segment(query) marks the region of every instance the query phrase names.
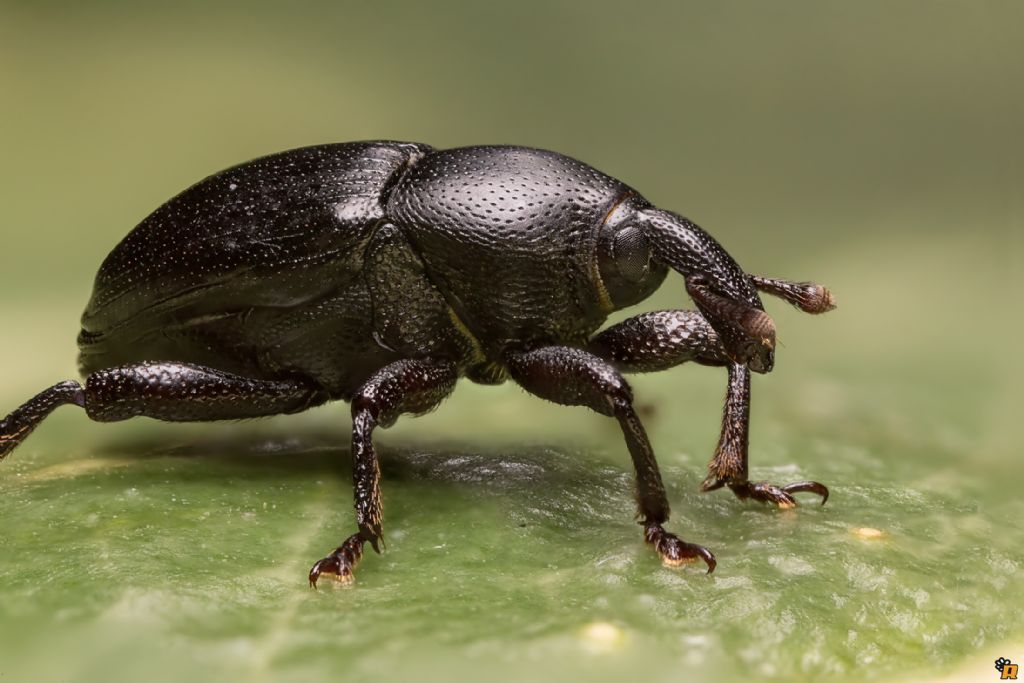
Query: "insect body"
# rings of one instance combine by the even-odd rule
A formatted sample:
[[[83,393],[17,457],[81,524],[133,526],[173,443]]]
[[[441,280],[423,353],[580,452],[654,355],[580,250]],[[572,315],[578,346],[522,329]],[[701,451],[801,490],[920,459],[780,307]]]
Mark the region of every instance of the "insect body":
[[[780,487],[746,478],[750,371],[769,372],[774,364],[775,327],[757,292],[774,294],[813,314],[833,308],[833,297],[823,286],[749,276],[704,230],[678,215],[655,208],[630,187],[572,158],[543,150],[498,146],[437,150],[418,143],[361,142],[302,148],[255,160],[210,176],[161,206],[129,234],[101,265],[78,339],[84,385],[68,380],[45,390],[0,422],[0,458],[11,452],[55,407],[75,403],[96,421],[117,421],[140,415],[168,421],[224,420],[296,412],[333,400],[350,401],[357,531],[311,569],[310,584],[326,573],[348,582],[367,542],[378,551],[382,530],[378,464],[371,434],[403,414],[428,412],[449,395],[460,377],[491,385],[511,379],[536,396],[567,405],[583,405],[619,421],[636,469],[638,514],[648,541],[670,566],[701,557],[714,570],[713,553],[664,530],[670,512],[657,464],[622,373],[658,371],[689,361],[726,367],[729,379],[722,434],[703,490],[729,486],[737,495],[791,507],[795,491],[812,491],[827,499],[827,488],[813,481]],[[670,268],[682,273],[698,311],[671,310],[640,314],[595,335],[609,313],[645,299],[661,284]]]

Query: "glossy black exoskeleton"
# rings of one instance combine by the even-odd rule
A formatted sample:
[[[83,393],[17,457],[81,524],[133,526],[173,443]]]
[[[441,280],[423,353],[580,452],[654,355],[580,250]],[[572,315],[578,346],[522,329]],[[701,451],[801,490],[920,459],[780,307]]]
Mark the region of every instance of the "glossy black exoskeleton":
[[[801,482],[780,487],[747,479],[750,371],[769,372],[774,362],[775,329],[757,290],[776,295],[813,314],[833,308],[832,294],[819,285],[749,276],[710,235],[683,217],[654,207],[628,186],[578,161],[547,151],[505,145],[443,150],[402,142],[362,142],[308,147],[265,157],[210,176],[161,206],[123,239],[101,266],[82,321],[80,367],[86,383],[66,381],[47,389],[0,422],[0,458],[10,453],[55,407],[75,403],[96,421],[117,421],[140,415],[167,421],[221,420],[297,412],[331,400],[350,401],[357,532],[310,570],[310,583],[326,572],[349,582],[367,541],[378,551],[382,534],[378,463],[371,437],[375,426],[388,427],[403,413],[426,413],[448,396],[461,376],[490,385],[511,378],[532,394],[562,404],[583,405],[619,421],[636,468],[638,513],[646,538],[669,566],[701,557],[713,571],[714,555],[665,531],[669,508],[657,464],[622,373],[658,371],[689,361],[728,368],[729,382],[721,437],[702,490],[729,486],[737,495],[791,507],[799,490],[829,495],[821,483]],[[666,310],[640,314],[595,335],[610,312],[640,302],[658,288],[670,267],[682,274],[699,311]]]

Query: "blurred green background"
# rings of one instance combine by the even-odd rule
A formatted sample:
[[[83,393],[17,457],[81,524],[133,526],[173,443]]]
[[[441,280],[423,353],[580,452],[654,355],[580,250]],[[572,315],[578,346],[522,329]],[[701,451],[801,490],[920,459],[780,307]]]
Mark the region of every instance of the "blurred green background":
[[[585,411],[544,404],[513,387],[464,386],[435,414],[380,433],[389,553],[365,558],[353,589],[309,591],[305,571],[352,530],[346,409],[335,404],[298,416],[239,424],[171,426],[143,420],[102,427],[71,408],[54,415],[0,470],[0,675],[13,680],[208,679],[291,680],[377,676],[435,679],[683,678],[821,680],[989,680],[995,656],[1024,659],[1020,474],[1022,222],[1024,215],[1024,3],[995,1],[630,3],[586,2],[77,3],[0,1],[0,413],[74,371],[76,324],[100,260],[129,229],[163,201],[205,175],[255,156],[307,144],[374,138],[407,139],[443,146],[512,143],[551,148],[586,161],[708,228],[750,273],[825,282],[838,295],[839,311],[816,320],[769,300],[782,345],[774,374],[754,379],[751,474],[780,483],[810,477],[832,486],[830,504],[782,512],[696,490],[716,440],[725,375],[695,366],[633,380],[674,503],[674,529],[718,554],[717,573],[662,568],[632,522],[630,462],[615,424]],[[676,278],[640,308],[691,306]],[[880,539],[858,537],[861,526],[880,530]]]

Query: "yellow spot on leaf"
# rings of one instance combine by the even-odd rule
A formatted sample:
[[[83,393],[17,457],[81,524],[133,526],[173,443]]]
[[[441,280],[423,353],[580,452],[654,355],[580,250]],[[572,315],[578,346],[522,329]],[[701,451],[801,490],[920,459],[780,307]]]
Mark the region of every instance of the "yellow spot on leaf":
[[[586,625],[579,635],[586,646],[595,651],[606,652],[620,648],[625,642],[626,638],[623,630],[609,622],[597,621]]]
[[[876,528],[866,527],[851,528],[852,533],[862,539],[869,540],[875,540],[883,538],[885,536],[884,532]]]

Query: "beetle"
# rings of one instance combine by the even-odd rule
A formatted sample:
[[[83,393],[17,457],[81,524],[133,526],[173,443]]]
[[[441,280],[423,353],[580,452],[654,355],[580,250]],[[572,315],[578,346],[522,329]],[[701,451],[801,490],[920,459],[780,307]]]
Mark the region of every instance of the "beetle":
[[[445,149],[393,140],[314,145],[259,158],[205,178],[153,211],[116,246],[100,267],[78,339],[82,383],[66,380],[46,389],[0,421],[0,459],[9,454],[58,405],[75,404],[100,423],[142,416],[168,421],[213,421],[295,413],[336,399],[350,402],[356,532],[310,569],[311,587],[325,574],[349,584],[367,542],[379,554],[383,534],[379,463],[371,436],[404,414],[423,414],[440,405],[461,377],[484,385],[513,380],[530,393],[558,404],[581,405],[619,421],[635,469],[637,514],[645,539],[670,567],[702,558],[711,574],[717,563],[711,551],[665,530],[670,510],[657,462],[623,373],[661,371],[688,361],[727,368],[728,381],[721,433],[702,491],[728,487],[738,496],[792,508],[796,492],[813,492],[828,500],[828,488],[811,480],[782,485],[749,481],[747,460],[751,372],[768,373],[774,366],[775,327],[757,292],[775,295],[809,313],[823,313],[836,305],[829,289],[817,284],[751,276],[708,233],[684,217],[655,207],[631,187],[579,161],[554,152],[518,146],[479,146]],[[598,333],[609,313],[643,301],[662,284],[670,268],[681,274],[697,310],[663,310],[639,314]]]

